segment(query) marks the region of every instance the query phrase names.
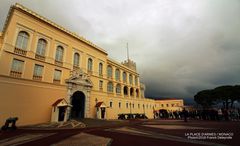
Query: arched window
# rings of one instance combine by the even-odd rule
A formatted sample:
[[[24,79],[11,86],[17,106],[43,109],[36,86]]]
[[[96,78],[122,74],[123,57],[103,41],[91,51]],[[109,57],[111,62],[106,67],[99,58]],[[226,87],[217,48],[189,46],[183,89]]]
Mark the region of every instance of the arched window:
[[[134,94],[134,89],[132,88],[130,88],[130,96],[133,96]]]
[[[41,39],[38,40],[37,48],[36,53],[36,54],[41,56],[45,56],[45,52],[47,44],[47,41],[46,40],[41,38]]]
[[[120,79],[120,73],[119,69],[116,69],[115,74],[115,78],[118,82]]]
[[[129,83],[132,84],[133,84],[133,78],[131,74],[129,76]]]
[[[128,87],[126,86],[124,86],[124,95],[128,95]]]
[[[75,67],[79,67],[80,57],[79,53],[74,53],[74,59],[73,64]]]
[[[123,82],[126,83],[127,76],[126,73],[127,72],[123,72]]]
[[[92,71],[93,67],[93,61],[90,57],[88,60],[88,71]]]
[[[63,56],[64,50],[62,46],[58,46],[56,50],[55,60],[61,62],[63,62]]]
[[[116,86],[116,92],[117,94],[121,94],[121,86],[122,85],[118,84]]]
[[[99,75],[102,75],[103,73],[103,64],[101,63],[99,63]]]
[[[112,82],[108,82],[107,87],[107,91],[109,92],[113,92],[113,83]]]
[[[139,97],[139,89],[136,89],[136,97]]]
[[[135,85],[138,86],[138,78],[139,77],[135,76]]]
[[[107,76],[108,78],[112,78],[112,67],[109,65],[108,64],[107,71]]]
[[[29,34],[28,33],[24,31],[20,31],[18,34],[16,43],[16,47],[20,49],[27,50],[27,47],[29,38]]]

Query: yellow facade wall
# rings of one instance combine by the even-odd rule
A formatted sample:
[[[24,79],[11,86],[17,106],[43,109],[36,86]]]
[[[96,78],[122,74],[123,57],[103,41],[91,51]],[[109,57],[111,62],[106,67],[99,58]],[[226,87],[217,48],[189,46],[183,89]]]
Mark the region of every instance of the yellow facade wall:
[[[15,116],[19,117],[18,125],[34,124],[38,123],[49,122],[51,118],[51,114],[52,104],[57,100],[63,98],[67,98],[68,94],[67,87],[65,80],[70,78],[73,68],[73,57],[76,52],[80,54],[80,61],[79,68],[85,73],[87,73],[93,85],[88,96],[89,100],[89,118],[96,118],[96,101],[105,103],[107,107],[105,119],[114,119],[118,118],[118,114],[125,113],[145,113],[148,118],[153,118],[153,111],[157,109],[156,101],[152,99],[148,99],[141,95],[141,86],[138,73],[128,67],[109,58],[107,52],[81,37],[77,36],[34,12],[18,4],[10,8],[11,9],[3,30],[0,36],[0,110],[0,126],[4,123],[6,118]],[[29,35],[29,39],[27,47],[26,55],[19,55],[16,51],[16,42],[19,31],[26,31]],[[12,62],[14,58],[25,62],[21,76],[17,78],[12,77],[11,75]],[[35,57],[38,40],[44,38],[47,42],[45,58],[44,60],[40,60]],[[55,60],[56,49],[58,45],[63,46],[64,52],[62,66],[56,65]],[[44,66],[42,78],[39,82],[33,79],[34,65],[36,64]],[[56,69],[61,70],[62,72],[60,84],[53,82],[54,70]],[[134,94],[131,96],[129,92],[128,95],[124,95],[123,90],[125,85],[130,91],[130,88],[134,89]],[[90,57],[93,61],[93,69],[91,73],[87,71],[88,61]],[[113,74],[112,78],[107,78],[107,66],[111,66],[113,70]],[[113,82],[113,91],[111,94],[107,89],[107,85],[109,82]],[[120,69],[120,81],[115,80],[115,70]],[[121,84],[121,93],[117,95],[116,90],[116,84]],[[103,63],[103,74],[99,76],[99,63]],[[127,76],[127,82],[123,83],[122,72],[126,72]],[[103,81],[103,89],[98,88],[100,80]],[[130,84],[129,79],[130,73],[133,77],[133,84]],[[139,91],[139,96],[136,95],[137,88]],[[137,80],[137,84],[135,84],[135,77]],[[112,102],[112,107],[110,107],[110,102]],[[121,107],[119,107],[119,102],[121,103]]]

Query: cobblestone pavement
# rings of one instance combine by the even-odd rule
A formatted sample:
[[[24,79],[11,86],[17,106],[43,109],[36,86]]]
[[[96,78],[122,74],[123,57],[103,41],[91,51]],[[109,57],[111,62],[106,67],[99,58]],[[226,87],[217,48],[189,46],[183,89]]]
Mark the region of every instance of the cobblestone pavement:
[[[105,146],[109,145],[114,146],[147,146],[145,145],[154,146],[165,145],[172,146],[170,145],[176,146],[180,145],[185,146],[210,145],[217,146],[239,146],[240,130],[240,122],[232,122],[200,121],[194,121],[184,122],[180,120],[149,120],[141,121],[143,120],[123,121],[101,121],[88,119],[89,125],[85,120],[85,124],[91,126],[84,128],[77,128],[63,129],[59,128],[47,130],[33,129],[24,128],[14,131],[0,132],[0,145],[6,146],[9,145],[42,146],[48,145],[55,146],[64,146],[62,145],[75,146],[81,145],[88,146]]]

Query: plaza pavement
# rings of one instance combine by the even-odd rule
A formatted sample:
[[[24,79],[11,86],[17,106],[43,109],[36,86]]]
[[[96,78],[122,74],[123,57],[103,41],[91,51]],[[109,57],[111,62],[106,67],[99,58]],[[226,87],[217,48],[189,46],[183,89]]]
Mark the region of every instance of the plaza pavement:
[[[85,119],[80,123],[84,123],[86,127],[80,126],[70,126],[66,123],[67,127],[52,126],[50,123],[48,128],[47,124],[43,124],[43,128],[41,130],[41,125],[34,126],[34,125],[22,127],[15,131],[0,132],[0,145],[3,146],[12,145],[33,146],[49,146],[47,145],[56,146],[111,146],[157,146],[161,145],[166,146],[195,146],[199,145],[218,146],[240,146],[240,121],[234,121],[227,122],[223,121],[194,121],[184,122],[181,120],[135,120],[125,121],[115,120],[111,121],[103,120]],[[74,125],[78,124],[76,121]]]

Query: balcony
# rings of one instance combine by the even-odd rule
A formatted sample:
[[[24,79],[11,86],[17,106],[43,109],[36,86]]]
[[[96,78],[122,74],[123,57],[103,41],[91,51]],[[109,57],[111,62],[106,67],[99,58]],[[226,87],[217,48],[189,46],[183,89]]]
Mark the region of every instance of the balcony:
[[[14,53],[19,55],[26,56],[27,52],[28,51],[15,47],[14,52]]]
[[[75,65],[73,66],[73,70],[79,70],[81,68],[79,66]]]
[[[35,54],[35,59],[43,61],[45,61],[45,56],[39,55],[40,54]]]
[[[33,80],[40,81],[42,81],[42,76],[39,76],[33,75]]]
[[[63,67],[61,66],[63,66],[63,63],[64,62],[60,61],[55,60],[55,65]]]
[[[61,81],[57,79],[54,79],[53,82],[55,84],[60,84]]]
[[[93,71],[89,70],[88,69],[88,74],[92,75]]]
[[[10,76],[17,78],[21,78],[22,74],[22,72],[16,71],[10,71]]]

